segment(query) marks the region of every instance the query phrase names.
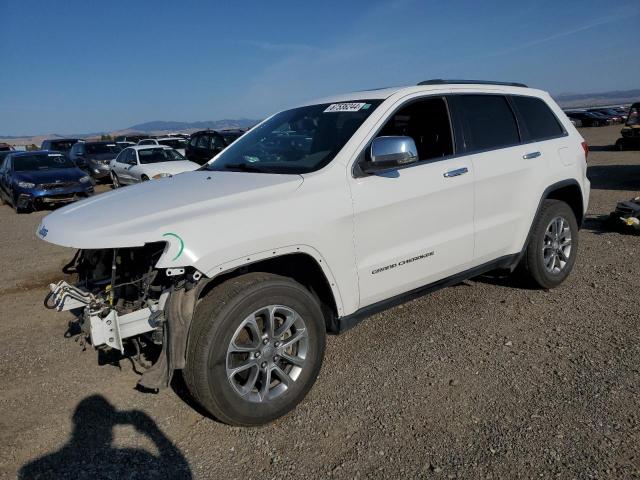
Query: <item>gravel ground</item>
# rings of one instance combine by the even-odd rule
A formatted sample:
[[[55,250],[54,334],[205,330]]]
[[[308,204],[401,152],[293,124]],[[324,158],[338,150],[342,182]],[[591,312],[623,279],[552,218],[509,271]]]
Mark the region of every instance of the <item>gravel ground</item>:
[[[589,170],[593,191],[575,270],[564,285],[553,291],[522,290],[507,282],[485,278],[468,281],[372,317],[340,337],[329,337],[322,373],[306,400],[290,415],[261,429],[231,428],[203,416],[189,404],[180,385],[154,395],[133,390],[138,377],[130,362],[108,363],[93,350],[65,337],[69,317],[42,308],[47,283],[58,277],[59,268],[74,252],[39,241],[33,232],[45,212],[18,216],[8,207],[1,207],[0,294],[0,473],[1,477],[46,478],[313,478],[396,477],[454,478],[556,477],[567,478],[640,478],[640,316],[638,304],[640,285],[640,236],[609,232],[599,218],[619,202],[640,192],[640,152],[614,152],[607,149],[617,138],[619,126],[581,131],[592,147]]]

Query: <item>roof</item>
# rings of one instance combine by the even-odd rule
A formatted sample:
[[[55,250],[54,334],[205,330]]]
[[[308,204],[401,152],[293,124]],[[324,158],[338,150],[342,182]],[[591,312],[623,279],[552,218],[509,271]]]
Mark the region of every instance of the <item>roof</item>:
[[[306,102],[301,106],[328,103],[335,103],[362,100],[385,100],[393,95],[402,93],[407,94],[435,91],[433,92],[464,90],[470,90],[489,93],[494,92],[509,93],[513,94],[532,93],[541,94],[545,92],[524,86],[523,84],[479,81],[469,80],[465,83],[461,80],[429,80],[416,85],[389,87],[377,89],[372,89],[341,94],[313,100],[314,101]]]
[[[58,138],[46,139],[42,141],[44,142],[46,141],[51,142],[55,142],[74,141],[82,141],[82,139],[77,138],[73,138],[69,137],[71,138]]]
[[[157,148],[166,149],[171,149],[172,147],[166,145],[162,145],[152,144],[150,145],[135,145],[127,147],[125,148],[133,149],[137,151],[139,150],[150,149],[159,149]]]

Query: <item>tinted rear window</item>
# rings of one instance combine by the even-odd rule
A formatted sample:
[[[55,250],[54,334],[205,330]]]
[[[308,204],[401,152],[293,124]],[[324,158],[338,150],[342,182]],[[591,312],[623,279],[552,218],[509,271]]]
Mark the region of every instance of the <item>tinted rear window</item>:
[[[521,96],[515,96],[511,98],[519,112],[529,136],[529,140],[537,140],[554,137],[561,136],[564,132],[556,117],[544,101],[538,98]]]
[[[505,97],[498,95],[462,95],[457,98],[459,114],[464,127],[465,143],[468,151],[474,151],[500,148],[512,145],[518,144],[520,140],[516,121],[512,111]]]

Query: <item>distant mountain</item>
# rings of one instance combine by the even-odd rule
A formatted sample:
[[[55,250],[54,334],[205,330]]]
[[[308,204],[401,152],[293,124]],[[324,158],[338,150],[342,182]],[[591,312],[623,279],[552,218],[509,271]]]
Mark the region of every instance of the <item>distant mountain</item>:
[[[618,104],[631,103],[640,100],[640,89],[633,89],[624,91],[613,91],[596,93],[578,94],[568,93],[564,94],[554,95],[554,99],[563,107],[586,107],[613,104]]]
[[[152,121],[134,125],[126,129],[131,131],[144,132],[176,131],[191,130],[198,130],[209,129],[216,130],[234,128],[246,128],[255,125],[260,120],[248,119],[221,119],[223,120],[190,122],[166,121]]]

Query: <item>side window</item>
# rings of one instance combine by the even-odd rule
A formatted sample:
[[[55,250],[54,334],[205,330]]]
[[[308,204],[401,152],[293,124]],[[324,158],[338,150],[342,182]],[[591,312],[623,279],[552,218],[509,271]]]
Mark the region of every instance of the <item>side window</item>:
[[[512,96],[512,101],[519,114],[527,134],[527,140],[537,140],[560,136],[564,134],[564,130],[551,110],[545,102],[539,98],[522,96]]]
[[[457,111],[464,129],[465,144],[467,151],[472,151],[496,149],[519,144],[520,140],[517,124],[513,113],[506,98],[500,95],[456,95]]]
[[[192,147],[195,147],[196,145],[196,143],[199,137],[197,136],[193,136],[195,137],[191,137],[189,141],[189,145]]]
[[[124,149],[126,150],[122,150],[117,156],[115,160],[116,163],[125,163],[125,160],[128,153],[128,149]]]
[[[135,150],[131,149],[130,149],[128,154],[126,158],[127,163],[131,165],[136,165],[137,163],[136,153]]]
[[[207,135],[200,135],[197,140],[197,147],[200,148],[208,149],[209,147],[209,143],[210,137]]]
[[[225,148],[226,144],[222,136],[218,135],[212,135],[211,138],[210,149],[212,150],[219,149],[223,149]]]
[[[446,101],[440,97],[433,97],[421,100],[413,101],[393,114],[381,130],[377,136],[409,136],[414,139],[418,152],[419,160],[436,159],[454,154],[452,134],[450,121]]]

